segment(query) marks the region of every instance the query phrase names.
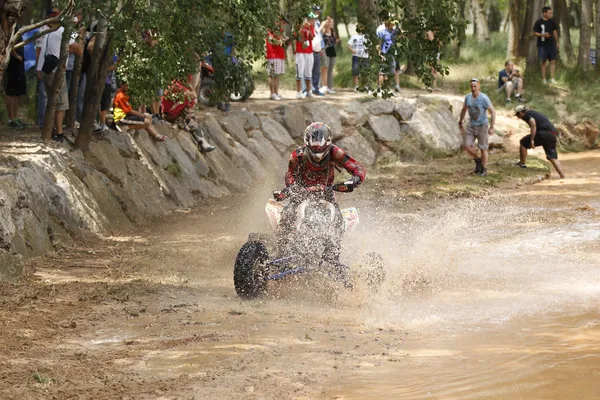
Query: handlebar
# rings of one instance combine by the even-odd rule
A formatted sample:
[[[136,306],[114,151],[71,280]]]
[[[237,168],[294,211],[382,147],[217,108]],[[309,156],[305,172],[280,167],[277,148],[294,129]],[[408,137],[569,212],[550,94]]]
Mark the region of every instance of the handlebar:
[[[311,186],[292,189],[291,187],[287,187],[281,190],[275,191],[273,193],[275,200],[280,201],[284,200],[289,197],[296,195],[309,194],[328,194],[334,191],[336,192],[347,193],[353,192],[354,188],[354,184],[350,181],[347,182],[334,184],[330,186],[321,185],[317,185]]]

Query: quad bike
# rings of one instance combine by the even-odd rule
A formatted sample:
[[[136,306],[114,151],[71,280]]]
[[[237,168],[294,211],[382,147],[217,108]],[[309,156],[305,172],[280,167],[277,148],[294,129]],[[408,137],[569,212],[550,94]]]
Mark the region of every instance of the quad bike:
[[[286,209],[282,201],[288,199],[293,202],[295,194],[287,188],[273,193],[275,199],[269,199],[265,209],[275,235],[251,233],[247,241],[238,252],[234,268],[234,285],[237,293],[241,298],[252,299],[265,292],[268,281],[278,281],[294,275],[317,272],[338,282],[351,290],[354,286],[356,277],[362,278],[371,291],[378,291],[385,278],[385,274],[382,257],[376,253],[368,253],[362,261],[355,277],[348,266],[339,262],[339,248],[340,238],[343,233],[352,231],[359,223],[358,213],[355,207],[341,210],[328,199],[333,198],[333,192],[351,192],[355,186],[350,182],[329,186],[319,185],[303,189],[300,200],[295,203],[297,207]],[[292,220],[291,228],[284,229],[282,219],[287,221]],[[275,257],[269,257],[269,249],[275,253]]]
[[[218,102],[213,98],[211,96],[215,82],[213,78],[214,73],[214,69],[208,58],[201,63],[200,79],[200,86],[198,90],[198,98],[202,104],[209,106],[214,106]],[[243,80],[243,84],[241,88],[239,88],[233,93],[229,95],[229,100],[236,102],[247,100],[252,94],[254,90],[254,83],[251,76],[245,76]],[[236,58],[231,58],[235,68],[237,68],[239,62]]]

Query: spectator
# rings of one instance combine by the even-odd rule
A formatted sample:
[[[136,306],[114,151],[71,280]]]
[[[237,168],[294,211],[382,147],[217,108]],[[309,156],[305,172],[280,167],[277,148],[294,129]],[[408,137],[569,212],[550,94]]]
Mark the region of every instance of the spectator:
[[[46,35],[41,48],[37,71],[39,80],[44,79],[46,87],[46,93],[51,93],[52,84],[54,79],[55,73],[58,67],[57,63],[60,56],[60,52],[62,37],[65,28],[61,26],[59,21],[48,24],[50,29],[57,29]],[[56,107],[56,111],[54,117],[54,130],[52,136],[53,140],[60,142],[64,141],[63,130],[63,123],[65,111],[69,109],[69,102],[65,74],[59,78],[61,82]],[[75,53],[82,54],[82,47],[71,38],[69,42],[69,51]],[[47,13],[48,17],[55,17],[61,13],[56,9],[52,9]]]
[[[476,165],[474,173],[479,176],[487,176],[488,146],[488,136],[493,134],[496,115],[495,111],[488,96],[480,92],[480,82],[475,78],[470,81],[471,93],[466,96],[460,116],[459,124],[459,128],[464,137],[464,149],[473,159]],[[467,110],[469,113],[469,124],[466,133],[463,125],[463,121]],[[476,138],[481,152],[481,157],[478,156],[477,151],[473,145]],[[487,114],[489,110],[491,114],[491,123],[488,123]]]
[[[107,117],[108,112],[110,108],[113,92],[113,83],[115,80],[115,74],[117,59],[117,55],[113,56],[111,65],[108,68],[109,71],[106,79],[105,80],[105,84],[101,99],[99,116],[100,124],[99,132],[106,131],[108,128],[106,123]]]
[[[312,92],[311,88],[312,84],[312,71],[314,63],[312,45],[312,41],[315,37],[314,22],[316,15],[311,12],[304,21],[302,25],[295,34],[295,44],[294,49],[296,60],[296,75],[297,99],[302,99],[303,97],[301,90],[301,82],[304,78],[306,85],[306,97],[312,97]]]
[[[315,36],[312,41],[313,51],[313,58],[314,60],[312,74],[312,86],[313,94],[320,96],[325,95],[319,89],[319,85],[321,77],[321,60],[324,55],[324,45],[323,36],[320,30],[321,24],[320,18],[321,16],[321,11],[320,7],[315,5],[313,8],[313,13],[316,15],[314,28],[315,30]]]
[[[323,35],[323,39],[325,47],[325,54],[322,58],[321,75],[322,85],[321,92],[335,94],[335,92],[332,87],[333,85],[333,72],[336,60],[336,51],[335,46],[339,41],[335,33],[334,24],[334,20],[328,16],[326,20],[323,24],[320,29]]]
[[[357,34],[351,36],[348,42],[348,48],[352,54],[352,74],[354,82],[355,91],[358,91],[359,87],[359,78],[361,69],[368,69],[369,67],[368,55],[365,44],[366,44],[366,38],[364,34],[364,27],[362,24],[358,24],[356,30]]]
[[[153,126],[151,116],[133,110],[129,102],[129,97],[127,93],[128,89],[128,83],[123,81],[115,97],[114,104],[114,123],[117,124],[127,126],[128,130],[144,129],[156,140],[160,142],[165,141],[165,136],[159,134]]]
[[[395,50],[392,48],[399,33],[399,30],[395,27],[395,23],[391,20],[388,20],[378,28],[376,32],[380,40],[378,48],[381,58],[387,60],[388,66],[388,72],[382,71],[380,72],[379,87],[380,88],[387,74],[394,74],[395,86],[394,90],[397,92],[401,91],[399,79],[400,68],[397,68],[397,64],[394,58],[393,54]]]
[[[24,47],[20,47],[19,49],[11,51],[8,65],[6,71],[6,84],[5,88],[7,113],[8,115],[8,126],[14,128],[23,129],[25,126],[18,117],[18,112],[21,96],[27,95],[26,84],[26,79],[24,57]],[[19,25],[14,29],[18,31]]]
[[[499,90],[504,90],[506,93],[506,98],[505,103],[510,105],[511,101],[512,94],[515,93],[515,98],[520,102],[525,102],[525,100],[522,96],[523,86],[523,78],[521,78],[519,69],[515,67],[513,62],[510,60],[505,61],[505,68],[499,72],[499,77],[498,84]]]
[[[549,119],[539,112],[527,109],[526,105],[520,105],[515,108],[515,115],[519,118],[527,122],[530,127],[530,134],[522,138],[520,142],[520,160],[516,165],[522,168],[526,168],[527,149],[533,149],[537,146],[543,146],[547,158],[552,164],[558,173],[560,177],[564,179],[565,175],[561,165],[558,159],[556,148],[557,136],[557,131]]]
[[[270,96],[271,100],[282,100],[282,98],[279,94],[279,82],[280,76],[284,74],[285,56],[285,45],[289,38],[284,36],[284,30],[285,22],[281,21],[279,29],[281,31],[274,34],[268,31],[268,36],[266,40],[266,46],[269,82],[269,85],[271,94]]]
[[[440,91],[442,90],[438,87],[437,80],[437,72],[434,66],[431,66],[431,73],[433,76],[433,81],[431,89],[433,91]],[[429,30],[426,34],[427,40],[431,42],[435,41],[435,34],[436,32]],[[436,62],[438,65],[441,57],[441,53],[439,52],[438,51],[436,59]],[[438,50],[440,45],[438,41]]]
[[[538,54],[541,65],[542,78],[544,83],[548,83],[546,71],[548,60],[550,63],[550,83],[556,84],[555,78],[556,60],[558,55],[559,43],[557,25],[553,19],[553,11],[551,7],[545,6],[542,11],[542,18],[535,22],[533,29],[533,34],[538,38],[537,40]]]
[[[81,11],[76,11],[73,18],[73,22],[76,28],[74,32],[72,33],[73,39],[80,43],[83,43],[85,39],[85,28],[82,23],[83,16]],[[66,76],[67,88],[69,95],[70,93],[72,76],[75,63],[76,54],[70,51],[69,53],[66,70]]]
[[[178,125],[180,129],[190,132],[196,141],[199,147],[201,152],[207,153],[215,150],[215,147],[209,144],[205,138],[203,133],[195,117],[193,112],[197,97],[196,93],[190,88],[193,82],[193,77],[190,77],[189,82],[190,87],[187,87],[175,80],[165,92],[162,100],[162,104],[165,120],[171,123]]]

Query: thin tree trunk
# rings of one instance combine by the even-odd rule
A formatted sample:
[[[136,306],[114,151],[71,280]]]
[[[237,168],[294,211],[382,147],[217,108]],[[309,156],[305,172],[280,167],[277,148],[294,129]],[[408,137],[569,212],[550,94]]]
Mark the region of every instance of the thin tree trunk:
[[[87,74],[87,82],[84,100],[84,105],[81,123],[75,145],[79,149],[84,153],[84,158],[89,152],[89,145],[93,129],[94,122],[100,106],[100,99],[108,71],[108,67],[110,63],[111,57],[110,49],[112,40],[112,32],[108,33],[108,24],[105,18],[100,18],[98,25],[94,48]]]
[[[348,25],[349,23],[347,15],[347,9],[346,11],[345,7],[342,7],[341,17],[344,23],[346,32],[347,33],[347,37],[350,38],[349,26]]]
[[[521,0],[509,0],[508,21],[508,36],[507,55],[507,59],[511,59],[519,55],[519,21]]]
[[[478,41],[482,43],[486,43],[490,41],[490,37],[488,24],[484,9],[482,0],[472,0],[471,4],[473,16],[476,23],[475,25],[476,29],[475,34]]]
[[[45,114],[45,118],[42,133],[42,139],[45,141],[50,141],[55,122],[56,107],[62,84],[66,84],[65,80],[66,62],[68,55],[68,50],[70,35],[71,33],[68,24],[64,29],[62,36],[59,60],[58,61],[58,66],[56,67],[50,93],[48,93],[48,99]],[[42,58],[44,55],[40,55]]]
[[[593,5],[592,0],[582,0],[581,5],[581,17],[580,40],[578,60],[578,63],[586,73],[591,70],[590,52],[591,36],[591,27],[593,23]]]
[[[79,87],[79,81],[81,74],[81,70],[82,66],[83,58],[82,56],[76,55],[74,65],[72,72],[71,81],[71,87],[69,93],[69,109],[66,114],[65,119],[65,126],[69,129],[74,129],[75,125],[76,112],[77,104],[77,95]]]
[[[555,0],[555,10],[556,16],[560,24],[560,38],[563,50],[567,57],[568,61],[573,61],[575,58],[570,34],[571,24],[569,12],[567,5],[566,0]]]
[[[529,32],[527,46],[527,73],[528,77],[540,75],[539,64],[537,46],[537,38],[532,34],[533,30],[533,23],[531,23],[529,27]],[[544,0],[532,0],[531,9],[532,15],[541,15],[541,12],[544,5]]]
[[[600,74],[600,65],[599,61],[600,51],[600,0],[596,0],[596,14],[595,25],[596,45],[596,49],[595,58],[596,62],[595,67],[596,73]]]
[[[337,6],[337,0],[331,0],[331,16],[334,21],[334,26],[333,28],[336,38],[340,38],[338,27],[339,23],[338,19]],[[341,52],[342,52],[342,45],[338,46],[337,47],[336,51]]]

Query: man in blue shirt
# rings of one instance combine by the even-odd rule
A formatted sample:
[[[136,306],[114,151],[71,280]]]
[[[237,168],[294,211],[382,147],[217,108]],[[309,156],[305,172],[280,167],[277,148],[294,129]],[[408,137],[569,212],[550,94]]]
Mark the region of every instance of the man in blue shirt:
[[[378,50],[381,57],[386,59],[389,67],[389,72],[386,74],[394,75],[395,85],[395,91],[400,93],[399,75],[400,71],[394,58],[395,50],[393,46],[401,31],[395,25],[396,22],[391,20],[386,20],[382,25],[378,27],[376,33],[379,38]],[[380,73],[379,85],[380,87],[385,78],[386,72],[382,70]]]
[[[481,93],[479,80],[475,78],[470,81],[471,93],[466,96],[459,120],[459,128],[464,137],[464,149],[473,159],[476,165],[474,173],[479,176],[487,176],[488,144],[488,136],[494,134],[494,126],[496,117],[496,113],[487,95]],[[463,126],[463,120],[468,110],[469,116],[469,123],[466,132]],[[476,137],[481,154],[480,158],[474,146],[474,142]],[[491,115],[491,123],[488,122],[487,113],[489,111]]]
[[[515,98],[520,102],[525,102],[525,100],[522,96],[523,86],[523,79],[520,75],[519,69],[515,68],[514,63],[510,60],[505,61],[505,68],[499,72],[498,86],[499,90],[505,90],[506,94],[506,98],[505,103],[510,105],[511,101],[511,97],[513,92],[515,93]]]

